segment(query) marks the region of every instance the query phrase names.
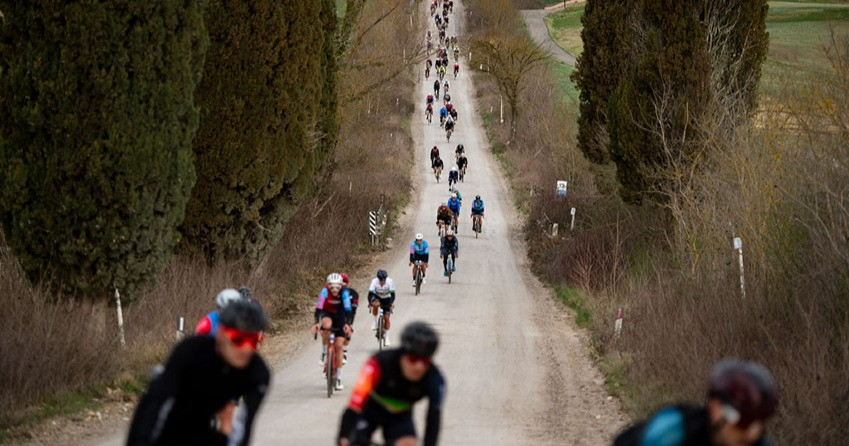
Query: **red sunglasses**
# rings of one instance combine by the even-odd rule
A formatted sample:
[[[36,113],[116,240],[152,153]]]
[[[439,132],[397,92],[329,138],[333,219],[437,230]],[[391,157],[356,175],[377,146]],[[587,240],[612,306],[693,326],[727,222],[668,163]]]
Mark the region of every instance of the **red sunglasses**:
[[[407,354],[407,357],[412,364],[425,363],[423,364],[427,366],[431,364],[431,358],[429,357],[416,355],[414,354]]]
[[[241,348],[247,345],[256,350],[258,345],[263,339],[263,332],[246,332],[224,326],[220,326],[219,328],[228,338],[235,345],[240,348]]]

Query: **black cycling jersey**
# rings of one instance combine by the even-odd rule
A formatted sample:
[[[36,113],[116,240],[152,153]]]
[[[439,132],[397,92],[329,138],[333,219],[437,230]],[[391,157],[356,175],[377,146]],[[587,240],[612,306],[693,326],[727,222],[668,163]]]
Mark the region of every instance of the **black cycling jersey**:
[[[458,158],[457,163],[458,167],[461,169],[467,166],[468,161],[466,157],[462,155]]]
[[[710,436],[709,416],[705,406],[676,405],[661,409],[647,420],[629,427],[617,436],[614,442],[614,446],[639,446],[647,444],[659,444],[663,438],[662,444],[672,446],[713,446]],[[771,444],[763,437],[757,441],[756,446],[767,446]],[[670,439],[677,439],[673,443]]]
[[[444,162],[440,159],[442,158],[434,158],[432,161],[432,168],[444,168]]]
[[[252,424],[269,385],[270,372],[262,358],[255,353],[246,369],[237,369],[230,366],[217,354],[215,337],[199,336],[186,338],[176,346],[166,362],[164,371],[152,381],[136,409],[127,440],[127,446],[207,445],[236,445],[245,446],[249,443]],[[231,438],[212,428],[211,420],[229,402],[240,397],[244,398],[244,416],[236,415]]]
[[[412,409],[414,404],[426,396],[429,400],[423,446],[433,446],[437,444],[441,421],[441,412],[445,391],[445,380],[437,367],[432,364],[421,380],[414,382],[406,379],[401,370],[401,358],[404,353],[399,349],[382,351],[370,358],[361,371],[349,405],[342,418],[338,437],[348,437],[354,446],[371,444],[371,436],[378,427],[382,428],[387,443],[391,444],[399,438],[416,435],[412,417]]]

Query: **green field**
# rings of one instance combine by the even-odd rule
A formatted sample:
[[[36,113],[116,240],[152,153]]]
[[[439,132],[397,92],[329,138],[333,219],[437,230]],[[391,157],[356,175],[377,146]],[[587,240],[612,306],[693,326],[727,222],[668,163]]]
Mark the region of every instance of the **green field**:
[[[824,74],[830,68],[824,51],[831,39],[832,33],[845,38],[849,33],[849,0],[835,1],[807,0],[771,1],[767,21],[767,29],[770,35],[770,47],[767,60],[764,65],[761,86],[762,92],[768,95],[776,95],[785,90],[791,85],[796,85]],[[578,56],[582,50],[580,35],[582,27],[580,20],[584,10],[584,4],[570,6],[546,17],[546,23],[555,42],[573,55]],[[568,76],[573,70],[558,66],[555,71],[565,84],[563,90],[564,97],[577,96],[574,85]]]

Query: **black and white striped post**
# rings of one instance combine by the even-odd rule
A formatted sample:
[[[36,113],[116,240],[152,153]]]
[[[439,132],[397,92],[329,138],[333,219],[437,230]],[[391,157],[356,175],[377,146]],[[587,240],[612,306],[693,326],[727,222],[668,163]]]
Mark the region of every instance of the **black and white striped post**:
[[[378,232],[378,212],[370,211],[369,214],[369,231],[371,238],[371,242],[372,246],[376,246],[379,237]]]

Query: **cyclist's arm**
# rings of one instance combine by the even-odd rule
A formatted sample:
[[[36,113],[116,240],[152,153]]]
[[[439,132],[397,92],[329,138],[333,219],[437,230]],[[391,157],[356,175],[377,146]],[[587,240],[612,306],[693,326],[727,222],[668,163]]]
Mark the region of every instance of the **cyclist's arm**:
[[[176,346],[168,359],[163,372],[151,382],[146,392],[139,402],[130,427],[126,446],[147,446],[157,444],[176,400],[183,371],[193,357],[189,343],[183,341]]]
[[[433,379],[429,391],[429,405],[426,418],[426,425],[423,446],[434,446],[437,444],[441,423],[441,415],[442,405],[445,395],[445,381],[441,374],[437,371],[436,375]]]
[[[255,382],[253,388],[243,395],[244,407],[239,408],[234,421],[234,428],[228,439],[228,445],[248,446],[250,440],[252,425],[269,385],[270,375],[268,368],[263,362],[261,368],[253,375]]]
[[[373,356],[361,369],[354,387],[348,407],[343,414],[337,439],[348,438],[355,430],[357,423],[360,419],[362,410],[372,390],[373,390],[380,378],[381,372],[379,364]]]
[[[643,424],[631,427],[617,437],[614,441],[614,446],[679,446],[683,444],[686,438],[686,428],[684,416],[679,410],[669,407],[658,412]]]
[[[416,253],[415,247],[411,245],[410,252],[409,262],[412,263],[415,261],[415,251]]]
[[[350,326],[352,323],[353,313],[353,309],[352,305],[351,296],[348,290],[344,289],[342,292],[343,308],[346,318],[346,323]]]

